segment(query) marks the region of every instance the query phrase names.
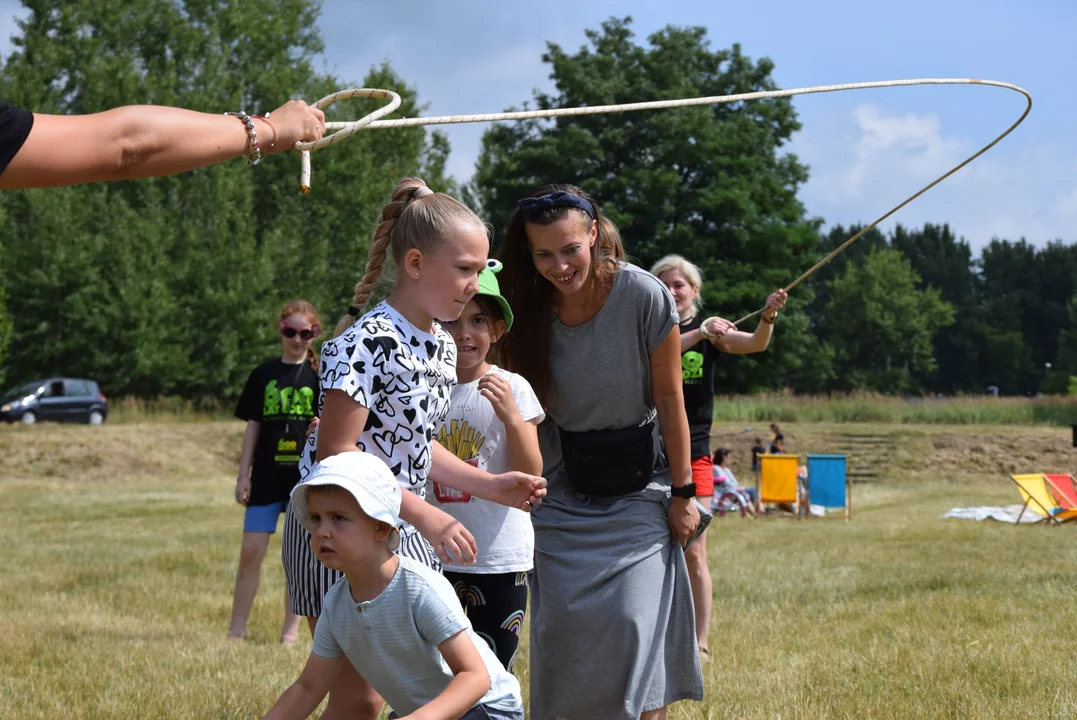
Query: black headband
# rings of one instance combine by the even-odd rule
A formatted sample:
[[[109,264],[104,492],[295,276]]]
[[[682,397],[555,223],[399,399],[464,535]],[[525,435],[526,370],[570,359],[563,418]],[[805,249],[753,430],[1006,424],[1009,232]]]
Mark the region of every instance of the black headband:
[[[595,219],[595,213],[592,203],[574,194],[562,191],[537,197],[524,198],[518,201],[517,205],[525,222],[533,219],[545,211],[560,208],[574,208],[583,210],[590,218]]]

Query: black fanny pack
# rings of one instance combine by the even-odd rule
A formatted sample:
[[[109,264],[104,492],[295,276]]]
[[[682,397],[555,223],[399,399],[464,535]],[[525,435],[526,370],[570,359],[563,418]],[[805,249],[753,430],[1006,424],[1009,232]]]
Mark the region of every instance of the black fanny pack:
[[[568,480],[577,492],[594,497],[611,497],[640,491],[649,484],[656,467],[655,421],[651,420],[643,425],[622,429],[578,432],[560,431],[561,449]]]

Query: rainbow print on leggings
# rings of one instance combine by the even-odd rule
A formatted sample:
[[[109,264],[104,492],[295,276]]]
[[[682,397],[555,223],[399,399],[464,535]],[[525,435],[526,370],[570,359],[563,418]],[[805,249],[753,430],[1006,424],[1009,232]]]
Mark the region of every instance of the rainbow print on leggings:
[[[461,581],[454,583],[454,589],[462,604],[466,607],[469,605],[474,606],[486,606],[486,600],[480,588],[476,586],[466,584]]]
[[[517,610],[508,616],[505,621],[500,625],[501,629],[506,630],[518,636],[519,636],[522,626],[524,616],[524,612],[521,610]]]

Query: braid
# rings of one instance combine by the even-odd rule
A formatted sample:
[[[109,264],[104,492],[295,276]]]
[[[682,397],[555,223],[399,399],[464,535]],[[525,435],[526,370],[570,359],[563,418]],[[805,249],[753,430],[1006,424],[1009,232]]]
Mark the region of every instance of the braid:
[[[378,224],[373,232],[367,265],[362,279],[355,285],[351,311],[339,321],[334,335],[338,336],[348,329],[364,307],[376,288],[388,256],[394,227],[406,208],[414,201],[433,193],[420,178],[404,178],[394,189],[389,202],[383,208],[380,214]]]
[[[313,347],[308,347],[306,352],[307,360],[314,372],[318,374],[320,361],[317,353],[314,352]]]

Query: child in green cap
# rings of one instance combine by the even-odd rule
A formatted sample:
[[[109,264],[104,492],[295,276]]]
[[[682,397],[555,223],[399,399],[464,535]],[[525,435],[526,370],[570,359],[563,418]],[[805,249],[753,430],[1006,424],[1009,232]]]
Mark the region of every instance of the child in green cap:
[[[436,438],[441,445],[468,463],[492,473],[514,470],[539,475],[543,469],[536,428],[545,414],[530,384],[521,376],[490,364],[491,350],[512,325],[513,314],[506,300],[501,296],[496,275],[502,265],[496,260],[487,260],[487,268],[479,274],[479,290],[456,321],[441,323],[457,344],[457,384],[452,391],[449,413]],[[474,535],[478,551],[474,564],[446,566],[444,574],[456,591],[477,634],[489,644],[501,662],[511,671],[528,598],[527,577],[533,566],[534,534],[528,513],[481,499],[432,482],[426,500],[457,519]]]

